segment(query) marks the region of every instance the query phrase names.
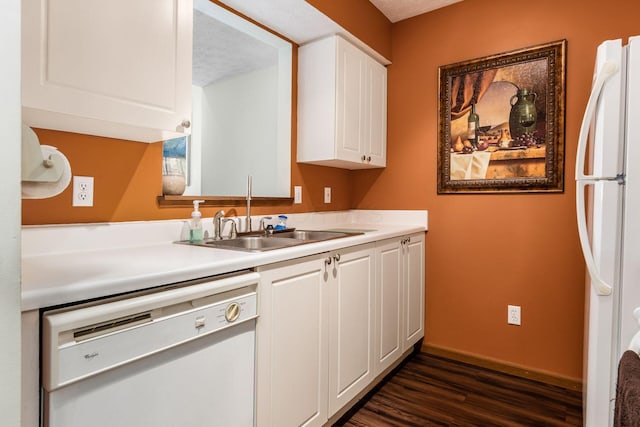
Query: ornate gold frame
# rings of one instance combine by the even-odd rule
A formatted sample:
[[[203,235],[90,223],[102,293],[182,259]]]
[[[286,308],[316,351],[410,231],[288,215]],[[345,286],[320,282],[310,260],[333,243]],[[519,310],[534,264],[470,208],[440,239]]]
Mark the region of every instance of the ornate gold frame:
[[[518,192],[564,192],[565,79],[566,39],[536,46],[439,67],[438,150],[438,193],[472,193],[483,192],[487,193]],[[544,78],[534,81],[544,94],[544,100],[535,100],[539,127],[535,130],[539,143],[537,151],[539,155],[537,171],[544,171],[543,176],[501,176],[496,174],[493,178],[488,172],[484,178],[473,177],[452,179],[452,161],[456,160],[456,148],[460,147],[458,140],[452,141],[452,102],[459,100],[460,94],[456,91],[456,99],[452,100],[452,82],[456,79],[456,84],[471,75],[478,76],[490,69],[493,76],[510,72],[516,83],[510,82],[517,88],[518,77],[531,81],[532,77],[526,74],[528,65],[534,63],[539,67],[545,67]],[[488,169],[501,156],[515,164],[515,171],[519,161],[526,162],[526,153],[530,148],[519,150],[505,146],[491,149],[504,150],[497,153],[491,152]],[[513,110],[513,96],[510,102]],[[468,89],[464,96],[469,96]],[[518,88],[518,95],[522,94]],[[544,158],[544,167],[541,163]],[[476,97],[476,102],[481,94]]]

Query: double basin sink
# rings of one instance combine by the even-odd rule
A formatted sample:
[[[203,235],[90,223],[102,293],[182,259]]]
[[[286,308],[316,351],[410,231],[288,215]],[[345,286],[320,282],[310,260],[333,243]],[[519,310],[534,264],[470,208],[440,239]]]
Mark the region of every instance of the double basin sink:
[[[326,230],[320,231],[287,229],[289,230],[277,231],[272,234],[258,233],[252,233],[244,235],[240,235],[236,238],[219,240],[210,239],[206,239],[201,242],[177,242],[195,245],[216,248],[237,250],[255,252],[259,252],[278,249],[305,244],[347,237],[362,234],[361,232],[351,232]]]

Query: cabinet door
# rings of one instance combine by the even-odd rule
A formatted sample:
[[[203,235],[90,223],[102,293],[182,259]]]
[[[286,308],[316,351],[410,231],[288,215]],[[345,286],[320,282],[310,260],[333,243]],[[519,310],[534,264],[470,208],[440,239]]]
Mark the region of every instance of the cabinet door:
[[[374,294],[374,249],[370,247],[350,252],[342,251],[337,253],[330,273],[329,318],[329,418],[334,414],[368,385],[374,378],[373,354]]]
[[[404,305],[405,309],[404,316],[403,351],[411,347],[424,336],[424,315],[425,297],[424,262],[425,258],[424,245],[424,235],[421,234],[411,235],[408,242],[403,245],[404,257]]]
[[[375,337],[374,359],[376,376],[395,362],[402,354],[403,339],[402,334],[402,303],[403,281],[403,248],[397,239],[376,248],[376,324],[374,329]]]
[[[336,158],[345,161],[361,163],[364,154],[365,132],[364,96],[365,84],[365,69],[366,55],[361,51],[341,38],[337,36],[336,91]]]
[[[339,36],[333,36],[303,45],[299,48],[298,137],[298,161],[308,163],[351,169],[386,167],[387,77],[386,68],[358,48]]]
[[[324,275],[328,272],[322,259],[315,257],[311,260],[295,263],[261,273],[260,314],[258,321],[258,366],[257,425],[278,427],[321,426],[327,419],[327,323],[326,310],[328,286]]]
[[[43,0],[23,2],[22,15],[22,87],[23,121],[32,126],[143,141],[154,141],[186,133],[181,123],[190,117],[191,87],[192,0]]]
[[[364,149],[367,163],[372,166],[386,167],[387,101],[387,68],[371,58],[367,58],[367,80],[368,90],[364,92],[367,94],[365,99],[366,113],[366,141]]]

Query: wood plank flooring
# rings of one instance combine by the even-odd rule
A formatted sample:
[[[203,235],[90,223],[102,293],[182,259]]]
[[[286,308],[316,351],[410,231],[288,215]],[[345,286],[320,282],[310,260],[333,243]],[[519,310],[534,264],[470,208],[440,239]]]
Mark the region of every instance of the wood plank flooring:
[[[336,423],[334,427],[441,426],[582,426],[582,397],[580,392],[549,385],[422,353],[416,353],[391,376]]]

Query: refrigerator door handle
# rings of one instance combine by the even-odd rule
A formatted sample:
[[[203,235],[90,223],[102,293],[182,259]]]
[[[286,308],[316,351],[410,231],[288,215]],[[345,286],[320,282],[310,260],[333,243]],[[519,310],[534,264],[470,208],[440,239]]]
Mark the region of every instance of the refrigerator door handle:
[[[587,229],[585,197],[585,187],[599,181],[612,180],[620,181],[620,177],[596,177],[592,175],[585,175],[584,170],[588,136],[591,123],[596,110],[597,103],[605,83],[610,78],[620,69],[615,62],[607,61],[603,65],[597,75],[587,104],[579,134],[575,173],[577,186],[576,191],[576,202],[578,231],[580,243],[588,272],[593,286],[598,295],[606,296],[612,294],[612,287],[602,279],[599,272],[594,259]]]
[[[595,113],[598,99],[606,81],[618,71],[619,67],[615,62],[607,61],[603,65],[597,75],[586,107],[581,127],[578,141],[575,176],[576,180],[589,180],[593,181],[606,180],[616,180],[618,177],[595,177],[591,175],[584,175],[584,169],[588,136],[591,122]]]
[[[578,233],[583,255],[592,284],[598,295],[604,296],[611,295],[612,291],[612,287],[603,281],[596,266],[589,239],[587,228],[585,204],[585,189],[586,185],[592,185],[596,181],[577,181],[576,196],[577,219],[578,229]]]

